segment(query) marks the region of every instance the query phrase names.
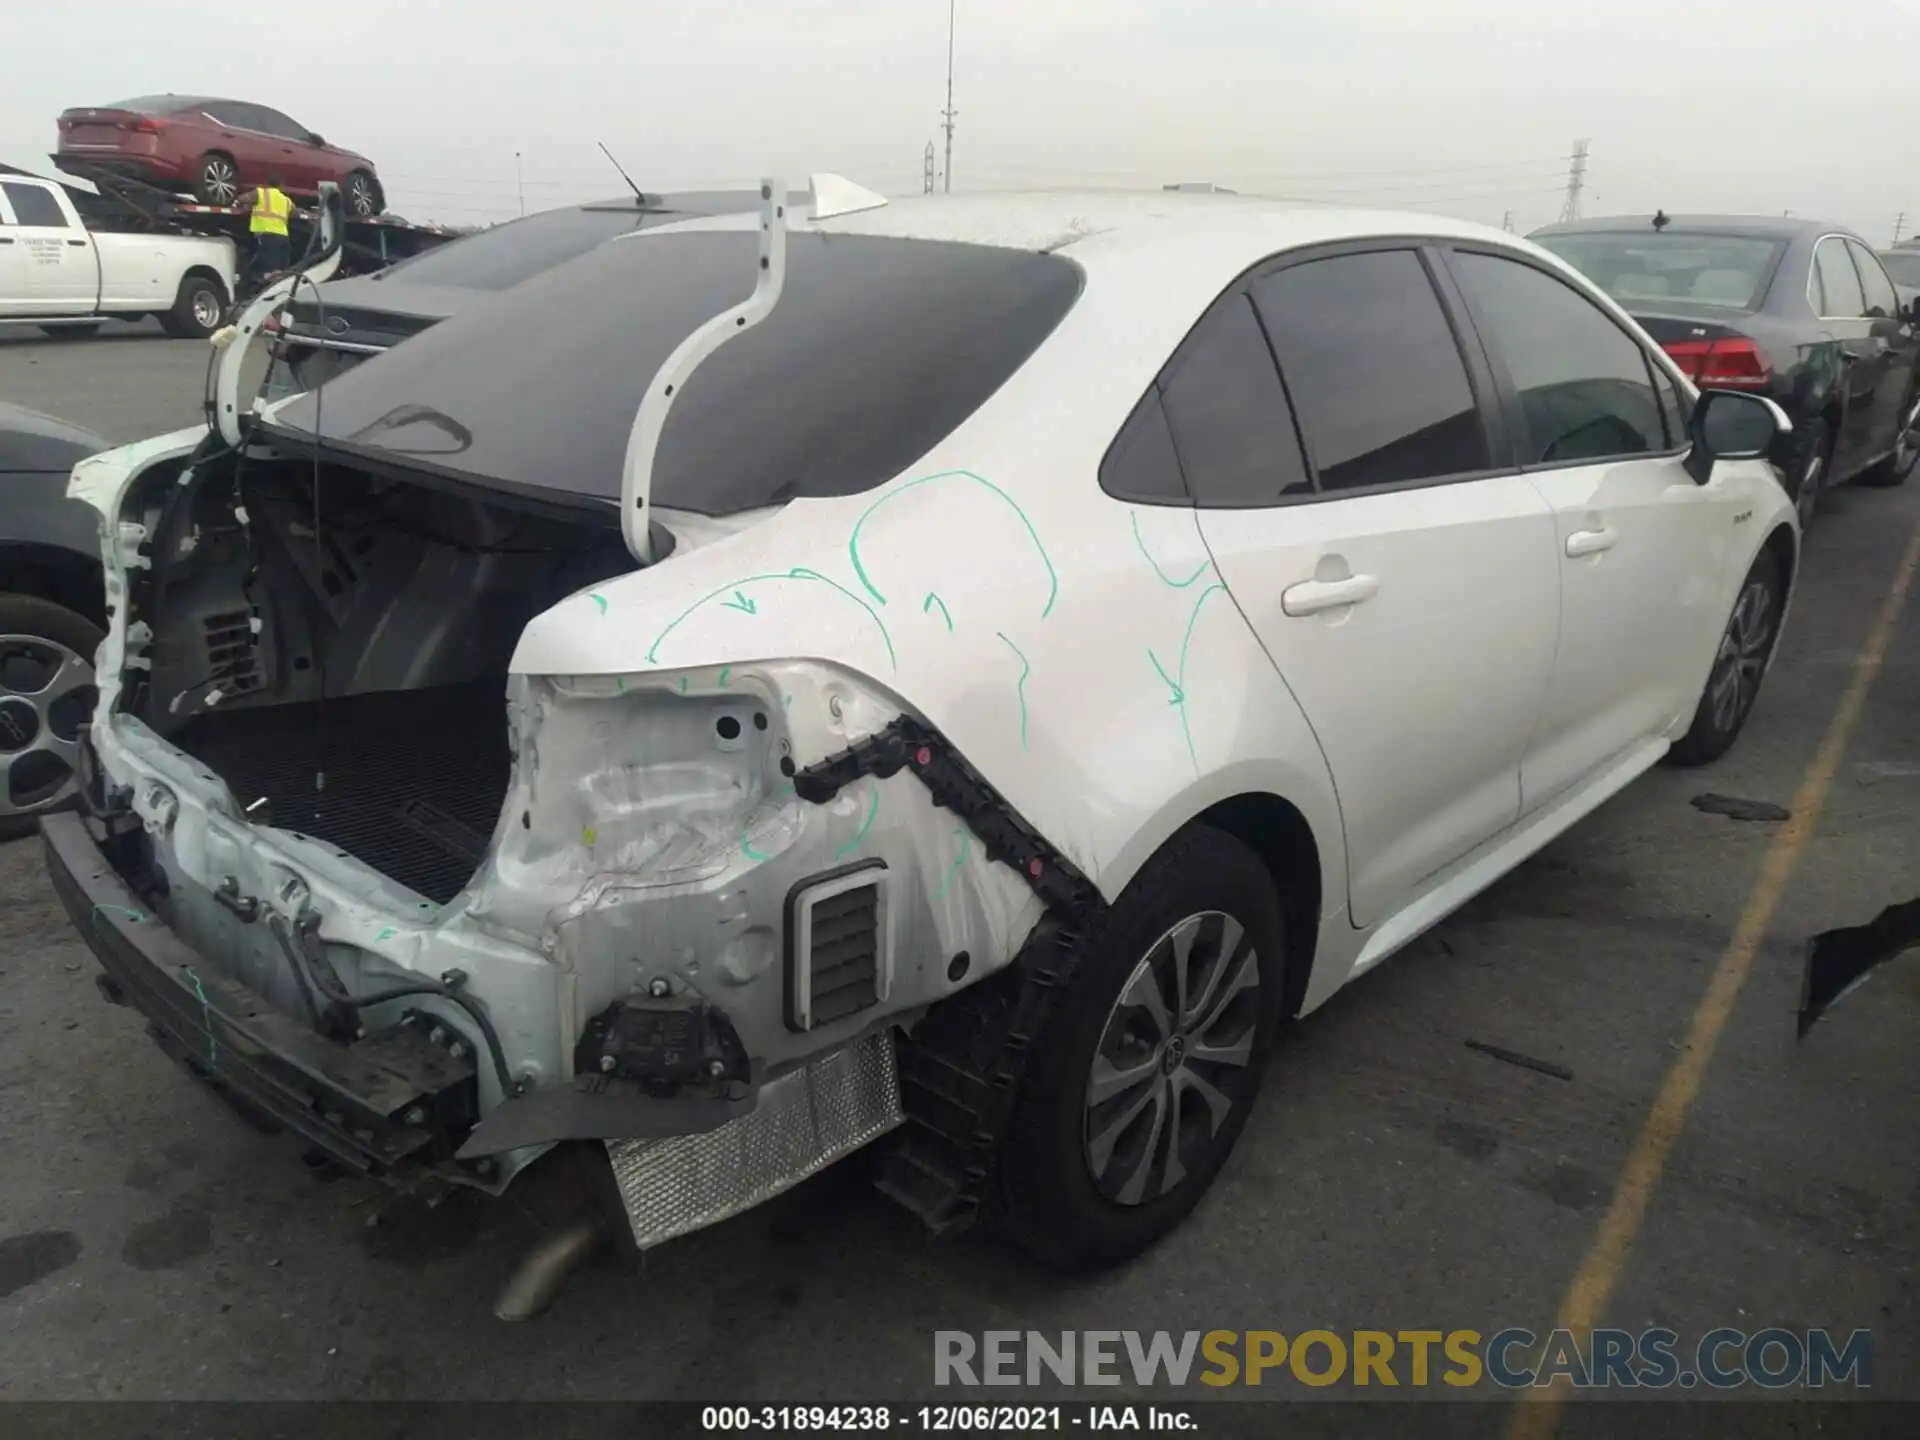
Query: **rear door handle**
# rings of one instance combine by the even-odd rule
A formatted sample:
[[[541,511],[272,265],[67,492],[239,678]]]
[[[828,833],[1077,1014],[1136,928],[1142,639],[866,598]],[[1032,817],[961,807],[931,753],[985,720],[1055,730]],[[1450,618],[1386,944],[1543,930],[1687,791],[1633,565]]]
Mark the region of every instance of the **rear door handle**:
[[[0,245],[12,246],[15,242],[11,237],[0,236]]]
[[[1284,590],[1281,598],[1284,613],[1291,617],[1301,617],[1360,603],[1374,595],[1380,588],[1378,579],[1370,575],[1356,575],[1338,581],[1306,581]]]
[[[68,239],[65,243],[69,246],[77,248],[86,248],[87,242],[83,240],[73,239]]]
[[[1613,548],[1619,538],[1616,530],[1604,527],[1596,530],[1582,530],[1571,533],[1566,540],[1565,553],[1570,557],[1580,557],[1602,553]]]

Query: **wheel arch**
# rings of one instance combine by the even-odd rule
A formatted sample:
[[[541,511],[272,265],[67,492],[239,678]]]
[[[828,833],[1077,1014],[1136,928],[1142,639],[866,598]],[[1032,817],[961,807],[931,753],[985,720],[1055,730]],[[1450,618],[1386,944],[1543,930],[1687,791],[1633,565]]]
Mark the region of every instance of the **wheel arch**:
[[[0,542],[0,593],[25,594],[52,601],[84,617],[104,629],[107,625],[103,568],[97,557],[90,558],[56,546],[16,542]]]
[[[1315,966],[1325,958],[1319,940],[1328,916],[1344,914],[1347,881],[1343,832],[1330,774],[1316,748],[1310,767],[1264,759],[1230,765],[1203,776],[1153,816],[1099,872],[1098,883],[1110,900],[1117,898],[1148,861],[1188,827],[1199,825],[1219,830],[1242,842],[1258,856],[1274,880],[1289,930],[1289,958],[1285,997],[1288,1016],[1298,1013],[1310,986]]]

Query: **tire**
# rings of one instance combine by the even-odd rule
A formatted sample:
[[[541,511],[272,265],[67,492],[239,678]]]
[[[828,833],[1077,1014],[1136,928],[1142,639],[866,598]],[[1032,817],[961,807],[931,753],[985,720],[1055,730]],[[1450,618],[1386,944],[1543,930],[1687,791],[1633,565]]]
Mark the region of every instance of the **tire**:
[[[231,156],[219,151],[209,151],[195,164],[193,194],[202,203],[226,206],[236,203],[241,187],[241,182],[237,164]]]
[[[72,325],[44,325],[39,327],[44,335],[57,339],[77,338],[84,339],[97,334],[101,328],[100,323]]]
[[[384,209],[384,196],[378,181],[365,170],[356,170],[349,173],[343,186],[343,198],[347,214],[351,217],[365,219],[379,215]]]
[[[1789,479],[1789,490],[1798,514],[1803,535],[1810,529],[1820,494],[1828,477],[1827,472],[1831,462],[1832,438],[1830,429],[1825,419],[1815,418],[1804,422],[1803,437],[1795,450],[1792,473]]]
[[[104,633],[90,619],[40,596],[0,592],[0,839],[15,839],[36,830],[39,816],[71,805],[76,795],[77,738],[89,715],[94,692],[92,664]],[[35,689],[34,682],[44,676],[52,683]]]
[[[218,329],[224,317],[229,299],[219,281],[209,276],[190,274],[183,278],[171,309],[161,314],[160,322],[167,334],[180,338],[204,339]]]
[[[1903,414],[1901,430],[1894,451],[1858,477],[1857,484],[1875,488],[1889,488],[1903,485],[1920,458],[1920,384],[1909,394]]]
[[[1784,578],[1779,560],[1769,547],[1758,555],[1742,584],[1688,732],[1670,750],[1666,760],[1678,766],[1698,766],[1718,759],[1730,749],[1741,730],[1754,703],[1777,637],[1784,599]],[[1730,683],[1736,687],[1730,697],[1725,687]]]
[[[1286,939],[1280,901],[1266,868],[1245,845],[1219,831],[1195,825],[1174,838],[1134,879],[1094,936],[1089,937],[1048,1023],[1034,1044],[998,1164],[1000,1228],[1037,1259],[1062,1270],[1081,1271],[1112,1265],[1137,1255],[1178,1226],[1210,1186],[1247,1122],[1282,1014]],[[1203,998],[1186,1008],[1193,1019],[1182,1029],[1169,985],[1179,958],[1171,939],[1186,932],[1189,973],[1197,967]],[[1149,1040],[1170,1027],[1154,1022],[1154,1006],[1135,1003],[1156,993],[1176,1039]],[[1198,1040],[1211,1036],[1209,1048],[1241,1057],[1233,1064],[1200,1058]],[[1097,1057],[1110,1094],[1089,1108]],[[1174,1173],[1163,1138],[1171,1118],[1181,1167]],[[1194,1080],[1208,1083],[1228,1107],[1218,1112]],[[1252,948],[1221,951],[1237,929]],[[1221,1001],[1209,981],[1235,987]]]

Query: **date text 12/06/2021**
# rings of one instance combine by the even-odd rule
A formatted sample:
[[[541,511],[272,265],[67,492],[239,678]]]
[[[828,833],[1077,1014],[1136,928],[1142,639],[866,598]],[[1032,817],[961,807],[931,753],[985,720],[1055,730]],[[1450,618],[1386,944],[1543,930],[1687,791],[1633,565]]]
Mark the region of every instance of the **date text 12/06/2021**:
[[[1190,1410],[1162,1405],[1081,1403],[1066,1405],[990,1405],[706,1406],[701,1411],[701,1430],[712,1433],[898,1432],[928,1434],[956,1434],[1093,1431],[1197,1432],[1200,1426]]]

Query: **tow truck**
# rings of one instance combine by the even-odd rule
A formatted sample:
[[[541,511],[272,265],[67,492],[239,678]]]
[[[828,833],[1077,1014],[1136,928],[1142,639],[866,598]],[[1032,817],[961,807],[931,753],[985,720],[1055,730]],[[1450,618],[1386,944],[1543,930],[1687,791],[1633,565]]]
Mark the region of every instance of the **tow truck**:
[[[0,251],[0,325],[32,324],[54,333],[91,333],[104,319],[158,316],[170,334],[202,338],[218,327],[244,282],[251,251],[249,215],[238,206],[208,205],[91,165],[45,174],[0,162],[0,193],[34,205],[42,225],[0,210],[0,239],[13,242]],[[341,242],[338,275],[375,271],[456,237],[456,232],[445,227],[416,224],[391,215],[348,221]],[[309,250],[319,222],[318,209],[296,209],[289,218],[289,238],[296,256]]]

